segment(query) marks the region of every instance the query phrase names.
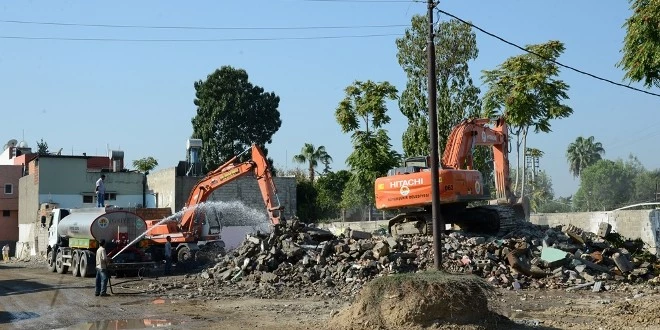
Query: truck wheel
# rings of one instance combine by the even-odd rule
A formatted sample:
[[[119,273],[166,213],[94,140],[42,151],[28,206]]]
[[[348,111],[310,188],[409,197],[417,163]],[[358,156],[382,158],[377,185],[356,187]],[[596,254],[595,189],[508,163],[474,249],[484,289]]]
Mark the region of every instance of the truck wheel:
[[[74,277],[76,277],[80,276],[80,255],[79,251],[74,251],[72,255],[72,262],[71,260],[72,267],[72,273]]]
[[[192,261],[193,257],[193,256],[190,250],[187,246],[184,246],[179,249],[177,253],[177,260],[179,263],[183,263],[187,262]]]
[[[68,270],[68,266],[65,266],[63,263],[63,259],[62,252],[60,249],[57,253],[56,259],[55,260],[55,264],[57,273],[61,274],[65,274]]]
[[[90,277],[94,275],[95,275],[95,268],[93,264],[91,262],[92,258],[90,253],[86,251],[83,251],[80,256],[80,260],[79,264],[80,274],[83,277]]]
[[[55,259],[53,256],[53,250],[50,250],[47,255],[47,267],[49,271],[54,272],[56,271],[55,260]]]

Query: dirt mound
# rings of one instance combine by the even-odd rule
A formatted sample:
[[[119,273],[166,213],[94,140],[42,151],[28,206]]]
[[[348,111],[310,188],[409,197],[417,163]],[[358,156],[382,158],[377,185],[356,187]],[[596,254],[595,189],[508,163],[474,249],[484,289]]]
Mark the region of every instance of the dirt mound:
[[[378,278],[366,285],[353,304],[335,316],[330,322],[328,329],[412,329],[431,326],[446,328],[469,328],[473,329],[486,328],[487,324],[497,320],[497,316],[489,312],[488,300],[492,292],[492,287],[478,277],[471,275],[455,275],[434,271],[391,275]]]

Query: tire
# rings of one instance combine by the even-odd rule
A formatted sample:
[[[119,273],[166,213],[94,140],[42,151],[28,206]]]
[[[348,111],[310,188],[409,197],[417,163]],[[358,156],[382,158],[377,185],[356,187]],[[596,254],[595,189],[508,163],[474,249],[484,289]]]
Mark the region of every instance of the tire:
[[[75,278],[80,276],[80,259],[81,255],[80,255],[82,251],[77,251],[77,250],[73,252],[71,264],[72,264],[71,268],[72,274]]]
[[[55,265],[57,273],[62,274],[64,274],[68,272],[68,266],[66,266],[63,264],[63,260],[62,251],[60,250],[58,250],[57,255],[55,261]]]
[[[50,272],[54,272],[56,271],[55,260],[53,253],[54,253],[52,249],[48,252],[47,257],[47,268]]]
[[[91,264],[92,256],[88,251],[83,251],[80,256],[80,261],[79,265],[80,273],[81,277],[91,277],[95,275],[95,266],[92,262]]]
[[[192,261],[194,257],[190,250],[187,246],[182,246],[177,252],[177,262],[180,263],[184,263]]]

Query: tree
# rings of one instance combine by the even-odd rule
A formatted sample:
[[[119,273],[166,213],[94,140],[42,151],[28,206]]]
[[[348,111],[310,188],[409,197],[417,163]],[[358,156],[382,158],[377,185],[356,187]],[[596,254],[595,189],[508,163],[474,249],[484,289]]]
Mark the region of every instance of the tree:
[[[308,167],[309,177],[310,181],[314,182],[315,172],[315,168],[317,167],[319,162],[326,164],[326,169],[328,164],[332,161],[332,157],[327,153],[324,146],[319,146],[316,150],[313,144],[305,143],[301,150],[301,153],[293,157],[294,161],[302,164],[307,163]]]
[[[480,89],[474,86],[469,71],[468,62],[477,58],[478,54],[475,34],[470,26],[454,19],[438,24],[435,32],[437,85],[439,150],[443,151],[448,136],[452,128],[464,119],[478,117],[480,112],[481,104],[479,97]],[[399,108],[408,119],[408,127],[403,135],[403,147],[406,157],[430,154],[427,96],[427,55],[426,48],[428,37],[428,21],[426,16],[416,15],[412,19],[412,26],[407,29],[403,37],[396,40],[398,61],[405,72],[408,80],[399,100]]]
[[[569,98],[567,92],[569,86],[561,80],[555,78],[559,73],[559,66],[554,63],[563,52],[566,47],[559,41],[549,41],[542,44],[528,45],[527,49],[532,52],[508,58],[494,70],[483,70],[484,83],[488,85],[488,90],[484,96],[484,110],[488,116],[504,115],[517,139],[516,145],[517,155],[517,168],[520,168],[520,148],[526,149],[526,139],[529,128],[533,128],[535,133],[551,131],[550,120],[568,117],[574,110],[561,102]],[[516,175],[516,188],[519,181],[519,175]]]
[[[624,79],[636,82],[642,81],[646,87],[660,87],[660,1],[656,0],[629,0],[633,14],[628,18],[624,24],[626,28],[626,34],[622,50],[623,56],[617,66],[623,68],[625,72]]]
[[[40,139],[40,141],[37,141],[37,154],[40,155],[46,155],[49,153],[48,146],[47,142],[43,141],[43,139]]]
[[[135,160],[132,162],[134,168],[140,172],[145,173],[147,173],[152,170],[156,167],[158,166],[158,161],[154,158],[150,156],[141,159]]]
[[[566,197],[559,197],[555,199],[551,200],[544,204],[539,208],[538,212],[545,213],[567,213],[573,211],[573,207],[572,196]]]
[[[608,160],[600,160],[592,165],[584,169],[580,176],[580,186],[575,195],[575,206],[577,210],[586,211],[591,211],[596,210],[605,211],[614,209],[623,206],[629,202],[634,189],[635,168],[630,163],[626,164],[621,160],[614,161]]]
[[[248,148],[254,143],[260,146],[266,155],[268,151],[264,145],[272,142],[272,137],[282,125],[278,108],[280,98],[272,92],[265,92],[263,88],[249,83],[247,71],[240,69],[236,69],[230,66],[223,66],[207,76],[205,81],[199,80],[193,84],[197,94],[194,103],[197,107],[197,115],[192,118],[193,132],[193,137],[203,139],[201,158],[207,170],[214,169],[234,156],[239,154]]]
[[[660,198],[660,195],[658,195],[658,191],[660,180],[660,169],[656,169],[651,171],[644,171],[638,174],[634,181],[634,193],[631,202],[649,202],[653,201],[657,202]]]
[[[312,223],[318,221],[319,211],[317,205],[318,192],[315,187],[313,181],[303,180],[297,182],[296,189],[297,202],[296,205],[296,213],[299,219],[307,223]]]
[[[341,170],[336,172],[330,172],[318,179],[315,183],[318,191],[317,204],[322,218],[337,218],[340,216],[342,195],[348,182],[352,176],[351,172],[345,170]]]
[[[602,155],[606,152],[600,142],[595,142],[594,135],[587,138],[580,136],[574,142],[570,143],[567,149],[566,155],[569,166],[570,173],[576,178],[580,176],[584,169],[602,159]]]
[[[393,150],[386,130],[381,127],[390,122],[385,103],[386,99],[397,99],[397,89],[388,82],[376,83],[369,80],[365,82],[356,81],[345,89],[346,96],[337,107],[335,115],[343,133],[350,133],[354,150],[346,160],[353,174],[347,184],[342,197],[343,206],[370,205],[374,203],[374,195],[373,186],[376,178],[386,174],[388,170],[400,163],[400,155]]]

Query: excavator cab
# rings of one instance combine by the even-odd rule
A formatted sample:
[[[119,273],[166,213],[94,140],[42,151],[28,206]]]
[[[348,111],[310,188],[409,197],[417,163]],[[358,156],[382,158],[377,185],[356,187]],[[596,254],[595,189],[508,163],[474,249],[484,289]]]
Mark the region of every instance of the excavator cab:
[[[393,168],[388,171],[388,176],[392,176],[402,174],[407,174],[425,171],[428,171],[430,168],[430,157],[418,156],[420,157],[411,157],[404,160],[402,167]]]

